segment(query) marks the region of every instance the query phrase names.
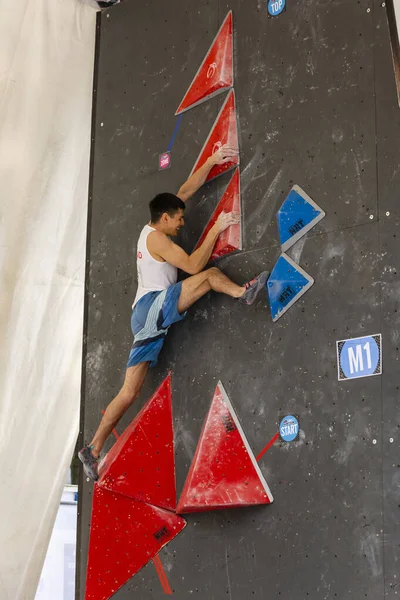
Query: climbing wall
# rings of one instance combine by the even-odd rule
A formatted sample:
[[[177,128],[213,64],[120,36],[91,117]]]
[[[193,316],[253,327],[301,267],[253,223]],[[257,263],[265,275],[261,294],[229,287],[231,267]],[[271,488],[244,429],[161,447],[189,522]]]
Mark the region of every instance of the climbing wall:
[[[89,441],[105,408],[122,383],[131,342],[130,317],[136,286],[135,248],[140,230],[148,220],[148,202],[158,191],[176,192],[194,167],[229,94],[234,91],[240,163],[212,179],[189,201],[180,243],[191,252],[220,204],[233,177],[241,179],[234,192],[242,212],[241,235],[226,241],[215,264],[240,284],[266,268],[275,273],[270,286],[253,307],[244,307],[227,297],[209,294],[190,309],[186,320],[171,328],[157,367],[150,372],[139,399],[119,424],[105,450],[121,435],[171,370],[177,502],[184,519],[172,515],[173,506],[152,509],[154,531],[140,519],[140,536],[152,538],[147,557],[135,555],[134,533],[123,527],[125,583],[115,594],[115,599],[197,598],[275,600],[338,598],[396,599],[399,592],[400,522],[399,299],[399,271],[400,117],[386,6],[379,1],[335,2],[288,0],[285,5],[264,0],[195,3],[127,0],[99,17],[93,124],[92,171],[90,194],[85,353],[81,438]],[[117,486],[98,487],[82,478],[79,498],[78,575],[77,598],[84,600],[93,495],[96,488],[93,546],[104,549],[101,562],[90,557],[90,581],[121,585],[120,568],[113,579],[118,543],[98,531],[103,526],[119,532],[122,505],[131,506],[134,515],[147,513],[149,488],[118,501],[115,523],[108,495],[119,498]],[[241,438],[248,457],[238,462],[238,486],[224,486],[225,463],[205,470],[203,456],[210,460],[208,448],[216,389],[220,380],[228,400],[218,408],[218,429],[225,461],[232,465],[229,440]],[[202,69],[204,59],[230,9],[233,15],[233,77],[218,65]],[[302,215],[290,225],[297,240],[293,245],[283,231],[294,210],[288,196],[294,188],[315,204],[304,235],[298,235]],[[246,484],[241,470],[250,464],[261,501],[246,507],[234,500],[234,490]],[[308,289],[293,302],[288,290],[276,291],[290,269],[304,277]],[[196,72],[217,78],[214,86],[187,94]],[[180,523],[174,535],[167,535],[160,522]],[[375,351],[367,354],[378,339],[382,353],[375,369]],[[379,334],[374,338],[346,346],[344,340]],[[348,365],[337,366],[337,355],[348,351]],[[203,491],[219,484],[218,493]],[[117,484],[127,493],[123,478]],[[108,505],[102,520],[102,501]]]

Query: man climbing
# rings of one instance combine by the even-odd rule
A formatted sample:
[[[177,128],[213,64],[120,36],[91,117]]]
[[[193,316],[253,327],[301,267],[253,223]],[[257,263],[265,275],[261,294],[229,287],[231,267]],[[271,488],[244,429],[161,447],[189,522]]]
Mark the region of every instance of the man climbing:
[[[212,167],[229,161],[237,155],[237,150],[225,144],[216,152],[182,185],[177,194],[161,193],[150,202],[150,223],[144,226],[137,244],[138,287],[133,307],[131,324],[134,340],[128,361],[124,383],[118,394],[108,406],[91,443],[83,448],[78,454],[87,475],[94,480],[98,480],[98,458],[105,441],[124,413],[139,395],[149,367],[155,366],[169,327],[185,317],[187,309],[211,290],[228,295],[247,305],[251,305],[268,278],[268,272],[264,271],[259,276],[242,286],[233,282],[218,269],[213,267],[203,271],[209,260],[218,236],[230,226],[239,222],[240,216],[236,213],[222,213],[201,244],[190,256],[180,247],[171,241],[170,236],[176,236],[184,223],[185,202],[201,187]],[[191,276],[177,283],[178,268]]]

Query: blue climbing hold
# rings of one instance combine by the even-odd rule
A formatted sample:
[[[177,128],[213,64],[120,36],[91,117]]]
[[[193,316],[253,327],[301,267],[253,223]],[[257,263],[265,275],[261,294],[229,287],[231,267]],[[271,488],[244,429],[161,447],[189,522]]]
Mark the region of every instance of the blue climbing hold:
[[[294,185],[286,198],[277,214],[277,221],[282,251],[284,252],[294,244],[325,216],[324,212],[298,185]]]
[[[269,278],[266,284],[267,291],[273,322],[277,321],[314,283],[314,279],[310,276],[286,254],[282,254],[275,265]]]

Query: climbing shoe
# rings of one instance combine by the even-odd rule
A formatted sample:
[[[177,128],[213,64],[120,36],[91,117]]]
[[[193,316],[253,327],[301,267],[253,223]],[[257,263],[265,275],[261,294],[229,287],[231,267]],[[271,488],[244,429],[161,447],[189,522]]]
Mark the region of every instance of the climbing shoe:
[[[86,446],[78,452],[78,456],[81,461],[83,465],[83,468],[87,476],[93,480],[93,481],[97,481],[99,477],[98,474],[98,458],[94,457],[91,451],[91,447]]]
[[[251,305],[255,300],[257,296],[261,289],[263,289],[270,274],[269,271],[263,271],[261,274],[249,282],[244,285],[246,289],[243,295],[238,298],[239,302],[247,305]]]

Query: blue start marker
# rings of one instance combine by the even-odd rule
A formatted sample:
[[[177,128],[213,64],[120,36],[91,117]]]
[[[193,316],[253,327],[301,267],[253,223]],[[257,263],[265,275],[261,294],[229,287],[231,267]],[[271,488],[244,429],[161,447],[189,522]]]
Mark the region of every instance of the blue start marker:
[[[285,254],[282,254],[275,265],[267,282],[266,287],[270,306],[272,319],[275,322],[313,285],[314,281],[304,270]]]
[[[338,380],[342,380],[365,377],[375,375],[380,375],[382,372],[382,341],[381,334],[338,341],[337,343]]]
[[[285,10],[286,4],[286,0],[269,0],[268,3],[268,11],[269,15],[273,16],[277,16]]]
[[[299,433],[299,423],[298,418],[292,415],[286,415],[281,421],[279,427],[279,432],[281,440],[285,442],[290,442],[294,441],[298,439]]]
[[[282,205],[276,216],[282,250],[284,252],[296,242],[321,220],[325,217],[325,213],[299,186],[294,185]]]

